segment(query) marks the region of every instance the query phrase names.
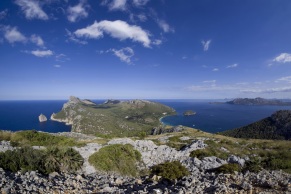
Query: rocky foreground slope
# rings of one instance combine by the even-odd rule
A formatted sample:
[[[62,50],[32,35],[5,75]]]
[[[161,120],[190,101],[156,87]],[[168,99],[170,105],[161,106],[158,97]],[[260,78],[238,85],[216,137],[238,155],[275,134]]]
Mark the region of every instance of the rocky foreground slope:
[[[206,157],[202,159],[189,157],[191,151],[199,149],[206,149],[209,145],[206,144],[207,138],[190,139],[190,143],[179,151],[166,145],[157,145],[151,140],[134,140],[127,138],[113,139],[105,144],[93,143],[89,143],[82,147],[74,148],[84,157],[85,161],[82,170],[75,174],[58,173],[54,172],[46,176],[34,171],[23,173],[19,172],[13,173],[0,169],[0,187],[2,193],[182,193],[280,193],[291,193],[291,176],[281,171],[270,171],[262,170],[258,173],[244,172],[246,173],[237,172],[230,174],[216,173],[210,170],[225,164],[230,163],[235,163],[244,166],[249,157],[242,158],[232,155],[225,159],[221,159],[214,156]],[[164,180],[158,181],[161,177],[156,176],[152,177],[148,175],[134,178],[118,175],[115,173],[107,173],[96,171],[88,162],[88,157],[103,147],[111,144],[130,144],[141,153],[144,166],[141,168],[149,168],[154,165],[167,161],[179,161],[189,170],[190,175],[186,176],[179,180],[173,182],[169,182]],[[14,149],[8,142],[2,141],[0,147],[0,151]],[[172,136],[163,136],[161,140],[165,141],[169,140]],[[184,140],[189,140],[189,137],[179,137]],[[221,148],[224,152],[228,152],[226,148]]]
[[[68,102],[64,104],[62,109],[60,112],[51,115],[51,119],[56,121],[63,122],[69,125],[72,125],[72,131],[88,134],[102,134],[108,135],[112,134],[122,136],[137,135],[143,132],[148,134],[155,127],[160,125],[159,119],[163,116],[172,114],[176,111],[169,107],[159,103],[142,100],[119,101],[117,100],[109,100],[101,104],[96,104],[89,100],[80,100],[79,98],[71,96]]]

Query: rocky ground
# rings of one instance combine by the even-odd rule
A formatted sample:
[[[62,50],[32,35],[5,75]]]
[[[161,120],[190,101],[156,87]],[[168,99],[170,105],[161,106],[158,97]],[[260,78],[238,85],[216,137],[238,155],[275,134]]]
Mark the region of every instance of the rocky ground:
[[[252,173],[218,174],[207,171],[226,163],[237,163],[243,166],[245,159],[236,156],[232,156],[225,160],[214,157],[207,157],[202,160],[195,158],[190,158],[189,155],[192,150],[203,149],[206,145],[203,139],[194,140],[189,146],[180,151],[178,151],[165,145],[156,146],[153,141],[147,140],[138,140],[134,141],[128,138],[121,139],[114,139],[108,142],[108,144],[124,144],[128,143],[134,146],[142,155],[144,167],[148,168],[154,165],[167,161],[179,160],[191,172],[189,176],[173,183],[165,181],[158,181],[159,177],[154,177],[146,176],[135,178],[122,176],[114,174],[106,174],[101,172],[97,172],[88,162],[88,157],[93,153],[99,150],[103,145],[95,143],[91,143],[81,148],[74,148],[84,157],[85,161],[82,171],[77,174],[64,174],[52,173],[48,175],[43,175],[37,172],[19,172],[13,173],[0,169],[0,187],[2,193],[253,193],[260,193],[264,194],[271,193],[291,193],[291,175],[278,171],[262,171],[258,173]],[[0,144],[0,151],[6,151],[14,148],[8,142],[2,141]]]

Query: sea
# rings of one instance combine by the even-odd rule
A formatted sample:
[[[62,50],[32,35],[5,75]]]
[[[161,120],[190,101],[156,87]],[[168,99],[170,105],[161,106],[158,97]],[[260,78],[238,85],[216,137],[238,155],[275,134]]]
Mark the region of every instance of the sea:
[[[252,106],[209,103],[212,102],[217,102],[220,100],[152,100],[174,108],[176,110],[177,114],[173,116],[168,116],[161,119],[162,123],[173,126],[182,125],[202,130],[207,132],[214,133],[247,125],[251,123],[262,119],[269,116],[278,110],[291,110],[291,106]],[[51,114],[59,112],[62,108],[63,104],[68,100],[39,100],[35,101],[0,101],[0,129],[3,130],[15,131],[24,130],[35,130],[53,133],[62,132],[68,132],[71,130],[71,126],[66,125],[62,123],[50,120]],[[39,122],[38,117],[40,114],[44,114],[49,120],[45,122]],[[191,110],[197,113],[191,116],[184,116],[183,113],[188,110]],[[103,102],[106,100],[91,100],[98,104]]]

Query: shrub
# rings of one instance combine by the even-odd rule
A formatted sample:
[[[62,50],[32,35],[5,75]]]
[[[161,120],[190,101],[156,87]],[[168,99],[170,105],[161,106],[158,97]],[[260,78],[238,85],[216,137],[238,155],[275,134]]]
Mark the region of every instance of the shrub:
[[[243,169],[244,172],[248,171],[257,173],[258,172],[262,170],[262,164],[260,159],[258,158],[254,158],[248,161],[246,161],[246,162]]]
[[[14,172],[21,170],[26,171],[37,170],[41,172],[45,172],[44,166],[42,165],[42,161],[44,156],[44,152],[41,150],[35,150],[29,147],[25,147],[25,148],[18,149],[11,151],[12,150],[5,151],[7,152],[0,153],[0,167],[6,170],[8,170]]]
[[[58,172],[74,172],[81,168],[83,164],[84,160],[80,154],[75,150],[72,148],[61,148],[61,149],[57,147],[50,147],[46,149],[45,157],[43,162],[45,167],[46,173],[50,173],[55,171]]]
[[[30,147],[25,147],[23,148],[17,149],[13,151],[9,150],[0,154],[0,167],[7,170],[14,172],[21,170],[24,171],[28,171],[37,170],[42,173],[47,174],[55,171],[58,172],[70,172],[78,170],[83,164],[83,159],[79,153],[71,148],[65,148],[61,149],[57,148],[49,148],[46,150],[36,150]]]
[[[214,172],[218,173],[229,174],[233,174],[235,171],[240,172],[241,170],[241,168],[239,164],[227,163],[229,164],[225,164],[215,169],[214,168]]]
[[[161,176],[165,179],[171,181],[176,180],[174,179],[179,179],[185,176],[189,175],[189,171],[178,161],[174,161],[172,162],[167,162],[153,166],[151,170],[151,174]]]
[[[101,148],[100,150],[89,157],[89,162],[97,169],[108,172],[112,171],[115,172],[122,174],[120,175],[125,175],[136,176],[138,173],[138,171],[136,163],[140,161],[141,157],[141,154],[136,150],[134,150],[133,146],[129,144],[124,145],[118,144],[113,144],[115,145],[111,145]]]
[[[201,160],[202,159],[205,157],[214,156],[215,154],[214,152],[204,149],[199,149],[195,150],[190,153],[190,157],[194,157],[193,158],[195,157]]]
[[[39,132],[38,132],[34,130],[28,130],[24,131],[19,131],[12,135],[11,140],[12,142],[16,142],[20,144],[20,145],[29,146],[50,146],[54,145],[69,146],[81,145],[81,144],[76,142],[74,139],[62,136],[55,136],[47,133]]]

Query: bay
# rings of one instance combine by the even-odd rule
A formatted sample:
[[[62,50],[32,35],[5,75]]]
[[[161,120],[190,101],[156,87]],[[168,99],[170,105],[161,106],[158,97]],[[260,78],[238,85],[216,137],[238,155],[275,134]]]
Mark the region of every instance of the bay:
[[[165,124],[174,126],[178,125],[182,125],[202,130],[207,132],[214,133],[236,128],[244,126],[260,120],[267,117],[272,115],[275,111],[282,110],[291,110],[291,106],[257,106],[239,105],[223,104],[225,103],[217,104],[212,104],[208,102],[220,101],[218,100],[157,100],[160,102],[173,108],[177,111],[177,115],[164,117],[161,121]],[[188,110],[193,110],[197,114],[190,116],[184,116],[183,113]]]
[[[161,120],[164,124],[175,126],[178,125],[182,125],[199,129],[208,132],[214,133],[247,125],[254,122],[269,116],[278,110],[291,110],[291,106],[249,106],[241,105],[219,104],[209,104],[210,100],[151,100],[164,104],[173,108],[177,111],[177,115],[165,117]],[[66,125],[63,123],[52,121],[50,119],[51,114],[55,112],[55,113],[60,111],[63,105],[68,100],[40,100],[38,101],[0,101],[0,129],[3,130],[17,131],[22,130],[31,130],[31,129],[53,133],[62,132],[67,132],[71,130],[71,126]],[[48,121],[40,123],[38,117],[42,112],[48,119]],[[196,115],[188,116],[184,116],[183,113],[188,110],[192,110],[196,112]],[[106,100],[91,100],[98,104],[103,102]]]

